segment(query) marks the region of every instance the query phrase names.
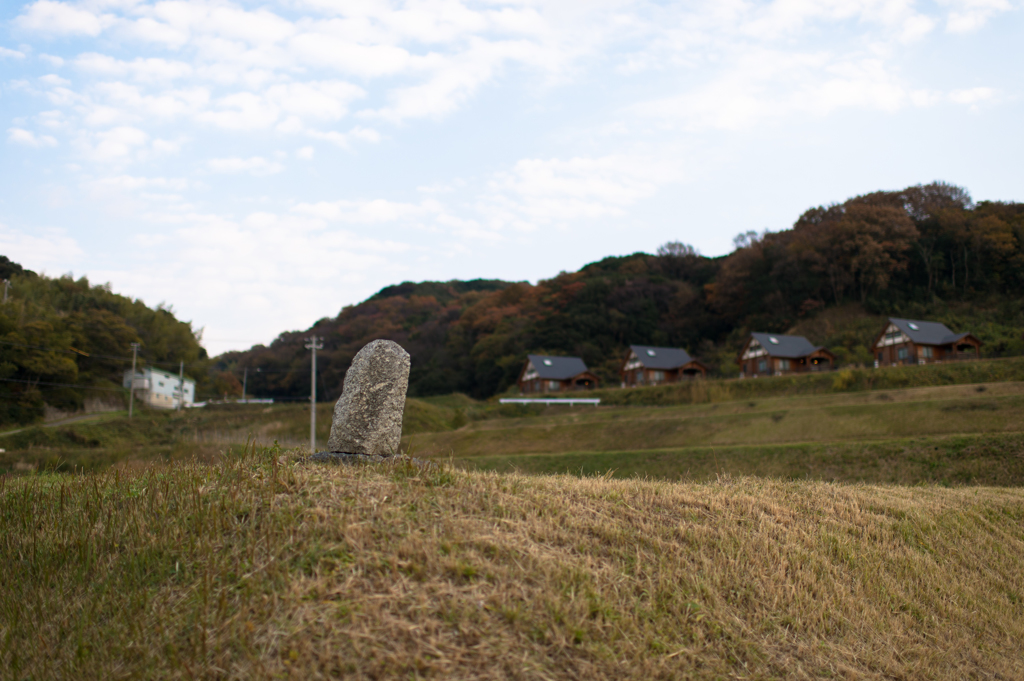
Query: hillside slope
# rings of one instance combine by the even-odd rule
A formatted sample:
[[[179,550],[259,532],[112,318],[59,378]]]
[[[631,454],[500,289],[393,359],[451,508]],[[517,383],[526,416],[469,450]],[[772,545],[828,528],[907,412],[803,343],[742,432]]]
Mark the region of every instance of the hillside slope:
[[[0,255],[0,270],[10,281],[7,299],[0,307],[0,425],[29,423],[42,418],[46,408],[72,413],[88,405],[108,408],[122,405],[128,396],[121,386],[123,375],[132,365],[132,343],[139,343],[138,366],[153,364],[178,371],[180,361],[187,365],[186,375],[197,380],[198,392],[208,394],[215,388],[207,375],[208,361],[191,324],[177,319],[172,309],[162,305],[150,309],[143,301],[112,293],[109,284],[93,285],[84,277],[74,280],[70,275],[54,278],[38,275]]]
[[[1024,355],[1024,203],[972,202],[965,190],[945,183],[854,196],[841,204],[811,208],[796,219],[792,230],[738,236],[733,253],[711,259],[678,242],[666,243],[654,255],[642,253],[606,258],[533,284],[492,281],[404,282],[318,322],[306,331],[283,333],[273,344],[218,357],[218,368],[240,374],[247,368],[255,395],[296,398],[309,394],[309,357],[303,339],[313,333],[324,339],[321,394],[336,400],[352,357],[369,340],[385,338],[401,343],[412,355],[410,395],[423,396],[461,392],[477,398],[490,397],[512,387],[529,351],[580,356],[607,387],[619,385],[618,370],[629,344],[683,347],[709,365],[715,377],[737,376],[736,355],[748,331],[794,332],[832,349],[841,365],[871,365],[870,347],[886,315],[939,321],[982,338],[984,357]]]
[[[449,458],[470,468],[543,473],[605,474],[627,477],[635,475],[702,481],[724,474],[769,476],[777,478],[908,484],[1024,485],[1024,381],[807,394],[789,393],[783,378],[777,390],[760,392],[738,400],[722,391],[698,402],[645,406],[641,395],[634,406],[579,407],[553,406],[533,415],[467,422],[461,426],[405,435],[403,447],[419,456]],[[768,381],[740,381],[739,384],[768,386]],[[618,392],[629,394],[660,390],[649,388]]]
[[[847,678],[1014,679],[1024,677],[1024,491],[998,488],[898,488],[732,478],[707,485],[471,473],[410,467],[325,467],[290,461],[273,451],[253,451],[220,467],[188,465],[96,475],[0,479],[0,653],[0,666],[16,678],[473,678],[490,679]]]

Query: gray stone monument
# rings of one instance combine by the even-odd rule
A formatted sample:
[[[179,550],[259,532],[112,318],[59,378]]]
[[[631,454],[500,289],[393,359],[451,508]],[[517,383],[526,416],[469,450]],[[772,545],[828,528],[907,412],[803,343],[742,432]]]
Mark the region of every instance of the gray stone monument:
[[[397,343],[385,340],[376,340],[366,345],[357,353],[345,377],[343,392],[336,405],[327,450],[331,452],[372,456],[393,456],[399,453],[410,366],[410,355]]]

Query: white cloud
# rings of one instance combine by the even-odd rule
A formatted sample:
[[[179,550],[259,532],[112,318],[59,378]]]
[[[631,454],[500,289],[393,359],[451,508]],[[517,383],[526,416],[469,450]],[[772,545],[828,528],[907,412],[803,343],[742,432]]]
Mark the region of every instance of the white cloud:
[[[243,131],[251,131],[269,128],[279,118],[279,111],[277,107],[270,104],[264,98],[249,92],[241,92],[222,97],[215,101],[216,110],[203,111],[196,116],[197,120],[230,130]]]
[[[55,74],[50,74],[39,77],[39,81],[46,85],[58,87],[64,87],[70,85],[70,81]]]
[[[946,32],[976,31],[1010,8],[1009,0],[940,0],[938,5],[905,0],[732,0],[673,3],[627,0],[575,3],[522,0],[259,0],[24,0],[12,27],[29,45],[0,51],[5,68],[35,67],[8,80],[12,115],[8,143],[39,147],[74,141],[52,170],[68,173],[97,211],[154,227],[131,245],[133,268],[106,275],[150,300],[188,301],[191,317],[262,334],[300,326],[401,275],[415,257],[467,251],[476,239],[509,245],[531,241],[528,231],[594,230],[624,223],[666,199],[697,163],[717,160],[718,149],[692,158],[690,140],[741,139],[707,131],[742,131],[742,139],[759,140],[841,112],[891,113],[929,106],[937,116],[954,104],[975,108],[1012,100],[992,87],[955,90],[947,81],[928,82],[919,67],[922,41],[937,54],[954,42]],[[270,181],[245,198],[221,190],[249,176],[284,174],[289,158],[300,159],[308,185]],[[494,116],[465,137],[481,148],[467,148],[457,114],[477,100],[474,116]],[[51,41],[64,58],[39,53]],[[146,258],[174,270],[156,274]],[[172,176],[198,170],[201,181]],[[505,260],[522,255],[501,249]],[[350,151],[338,154],[323,141]]]
[[[952,33],[962,33],[974,31],[982,27],[995,15],[1013,9],[1008,0],[951,0],[946,3],[952,5],[947,21],[947,30]]]
[[[98,53],[83,53],[74,60],[74,66],[81,71],[97,76],[119,78],[129,77],[135,80],[150,83],[170,81],[185,78],[193,74],[193,67],[185,61],[157,58],[145,58],[139,57],[129,62]]]
[[[183,191],[188,188],[189,184],[188,180],[184,178],[145,177],[122,174],[122,175],[104,177],[89,183],[93,188],[120,191],[132,191],[155,188],[170,189],[176,191]]]
[[[142,17],[122,25],[121,32],[128,37],[142,44],[158,44],[171,49],[177,49],[187,44],[191,36],[188,29],[168,24],[149,17]]]
[[[368,78],[393,75],[408,69],[412,60],[410,54],[403,48],[393,45],[364,45],[322,33],[305,33],[292,39],[289,44],[290,51],[302,62],[314,66],[327,67],[351,75]]]
[[[186,142],[188,138],[182,137],[173,140],[163,139],[154,139],[152,146],[154,152],[161,155],[173,155],[179,153],[182,147]]]
[[[301,215],[258,211],[236,220],[216,213],[193,212],[168,216],[163,231],[151,231],[133,243],[133,261],[142,265],[134,269],[90,271],[90,275],[111,281],[148,301],[173,300],[184,318],[203,319],[210,352],[217,353],[230,348],[271,341],[284,328],[305,328],[314,319],[337,312],[337,302],[352,294],[363,298],[386,283],[400,278],[404,269],[394,256],[411,251],[410,245],[396,239],[367,237],[339,228],[326,229],[322,220]]]
[[[416,203],[379,199],[327,201],[297,204],[292,210],[297,214],[326,221],[356,225],[400,226],[463,237],[502,241],[504,230],[532,231],[543,226],[565,226],[577,220],[622,216],[629,207],[654,195],[661,187],[678,182],[683,175],[675,163],[650,157],[607,156],[595,158],[580,157],[567,159],[522,159],[507,171],[496,173],[481,191],[477,201],[454,208],[432,197]],[[465,189],[464,183],[456,182],[460,189]]]
[[[623,215],[627,207],[651,196],[663,186],[677,182],[683,176],[674,163],[654,158],[619,156],[608,156],[599,158],[543,159],[522,159],[508,172],[500,173],[490,182],[489,191],[477,208],[481,216],[494,230],[508,226],[528,231],[544,225],[563,225],[574,220]]]
[[[103,163],[132,161],[137,153],[145,148],[150,136],[144,131],[138,128],[130,126],[119,126],[108,130],[82,135],[78,141],[78,146],[87,157],[94,161]]]
[[[116,120],[135,121],[157,119],[172,119],[184,116],[199,116],[209,101],[209,93],[205,88],[197,87],[184,89],[166,90],[156,95],[149,95],[137,86],[117,81],[99,83],[94,89],[88,104],[84,106],[88,122],[92,125],[106,125]]]
[[[304,118],[311,118],[323,120],[338,120],[347,113],[349,102],[365,96],[365,92],[362,88],[340,81],[321,81],[319,82],[294,83],[271,86],[266,93],[267,99],[284,112]]]
[[[760,38],[780,39],[807,32],[820,25],[856,21],[879,26],[904,40],[918,39],[933,29],[935,22],[932,18],[916,11],[914,3],[906,0],[812,0],[792,1],[782,0],[748,8],[741,21],[742,33]],[[718,15],[722,18],[729,18],[725,13]]]
[[[98,35],[113,22],[113,17],[106,15],[99,15],[68,3],[49,0],[39,0],[27,7],[25,11],[14,20],[15,25],[23,30],[56,35],[84,35],[94,37]]]
[[[361,141],[371,143],[380,142],[381,136],[375,129],[357,126],[350,129],[347,133],[343,133],[336,131],[322,131],[311,129],[305,131],[308,136],[317,139],[324,140],[343,148],[348,148],[353,141]]]
[[[247,159],[237,158],[228,158],[212,159],[207,162],[207,167],[211,172],[225,174],[247,173],[256,176],[266,176],[281,172],[285,167],[279,163],[270,161],[261,157],[252,157]]]
[[[466,100],[486,83],[494,79],[499,70],[508,62],[516,62],[539,65],[544,61],[537,56],[546,53],[535,45],[525,41],[489,41],[475,40],[469,49],[449,56],[432,55],[417,64],[425,76],[422,82],[410,86],[395,88],[389,94],[390,104],[375,111],[366,111],[365,115],[383,118],[396,123],[412,118],[440,117],[459,109]]]
[[[298,214],[330,221],[357,224],[378,224],[402,221],[419,220],[443,213],[443,208],[439,202],[429,200],[416,204],[375,199],[360,201],[343,200],[330,202],[300,203],[293,210]]]
[[[988,87],[977,87],[969,89],[955,90],[949,93],[949,100],[955,103],[966,105],[976,105],[981,102],[993,100],[997,92],[992,88]]]
[[[75,239],[61,229],[33,227],[29,233],[12,228],[0,223],[0,250],[12,260],[35,272],[50,271],[64,272],[83,255],[83,251]]]
[[[920,91],[912,91],[888,70],[884,60],[874,58],[840,59],[828,53],[796,53],[777,50],[754,49],[739,54],[707,83],[669,97],[631,105],[627,112],[659,121],[666,126],[694,130],[713,128],[728,130],[746,130],[767,120],[779,120],[798,114],[824,116],[841,109],[854,108],[892,112],[924,101]]]
[[[54,147],[58,145],[57,141],[54,137],[45,135],[38,135],[25,129],[12,127],[7,130],[8,134],[8,141],[37,148],[46,147]]]

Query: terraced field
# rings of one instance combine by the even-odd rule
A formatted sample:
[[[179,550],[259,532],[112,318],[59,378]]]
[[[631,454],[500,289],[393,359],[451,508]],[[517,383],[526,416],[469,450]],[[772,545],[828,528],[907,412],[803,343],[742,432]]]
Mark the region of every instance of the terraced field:
[[[615,469],[620,475],[640,473],[672,478],[746,474],[903,482],[909,478],[941,482],[987,482],[991,484],[1019,484],[1010,480],[1024,481],[1024,382],[1010,382],[774,398],[664,407],[549,407],[541,415],[471,422],[453,431],[413,433],[405,438],[406,448],[424,457],[452,457],[468,466],[493,469],[511,468],[539,472],[601,472]]]

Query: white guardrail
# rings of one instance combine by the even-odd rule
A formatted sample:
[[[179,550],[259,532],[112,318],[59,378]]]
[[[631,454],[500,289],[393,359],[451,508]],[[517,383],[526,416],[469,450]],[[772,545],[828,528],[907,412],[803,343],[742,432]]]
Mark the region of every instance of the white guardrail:
[[[601,403],[600,398],[503,398],[498,401],[502,404],[543,404],[547,405],[558,404],[566,404],[570,406],[577,404],[587,404],[597,406]]]

